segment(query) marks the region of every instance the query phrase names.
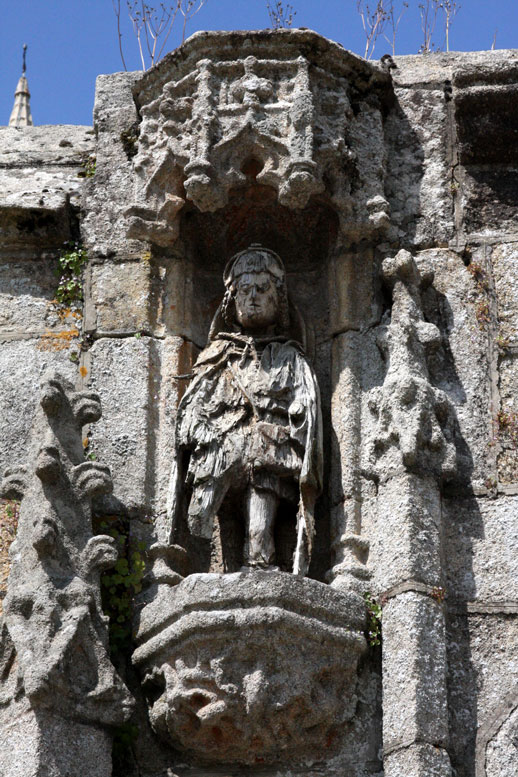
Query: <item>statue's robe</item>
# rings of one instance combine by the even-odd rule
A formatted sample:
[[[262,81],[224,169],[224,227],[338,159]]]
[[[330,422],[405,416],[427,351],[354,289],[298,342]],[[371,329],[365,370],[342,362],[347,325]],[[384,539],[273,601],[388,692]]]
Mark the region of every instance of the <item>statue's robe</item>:
[[[272,492],[280,498],[298,502],[298,550],[303,541],[306,560],[310,557],[314,533],[314,506],[322,484],[322,427],[319,392],[316,378],[298,343],[281,338],[258,340],[241,335],[220,333],[200,355],[194,368],[194,378],[179,404],[176,422],[176,458],[171,475],[169,512],[171,530],[174,531],[182,501],[181,494],[184,482],[193,490],[187,514],[191,534],[211,539],[214,518],[228,490],[245,490],[249,485]],[[187,450],[190,454],[187,470],[182,472],[181,463]]]

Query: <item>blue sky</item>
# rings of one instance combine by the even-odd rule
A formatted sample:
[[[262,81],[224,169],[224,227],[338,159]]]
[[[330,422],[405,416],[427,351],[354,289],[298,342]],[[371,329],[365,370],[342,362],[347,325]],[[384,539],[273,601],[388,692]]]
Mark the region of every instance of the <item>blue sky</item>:
[[[96,75],[122,70],[112,0],[0,0],[0,124],[7,124],[12,106],[14,89],[20,74],[22,45],[28,43],[28,75],[34,124],[91,124]],[[466,51],[491,48],[496,31],[496,48],[518,48],[518,0],[464,0],[450,34],[450,49]],[[291,4],[297,12],[293,26],[305,26],[339,42],[352,51],[363,54],[365,40],[354,0],[292,0]],[[188,35],[200,29],[257,29],[270,26],[265,0],[207,0],[206,4],[188,26]],[[417,54],[422,38],[419,17],[419,0],[410,0],[410,6],[401,22],[396,54]],[[123,31],[128,69],[140,69],[136,43],[126,19],[125,0],[121,0],[124,25]],[[375,58],[391,51],[389,44],[382,39],[376,47]],[[435,37],[437,46],[444,47],[444,34],[439,21]],[[169,50],[179,43],[180,30],[170,39]],[[151,4],[159,5],[159,0],[147,0]]]

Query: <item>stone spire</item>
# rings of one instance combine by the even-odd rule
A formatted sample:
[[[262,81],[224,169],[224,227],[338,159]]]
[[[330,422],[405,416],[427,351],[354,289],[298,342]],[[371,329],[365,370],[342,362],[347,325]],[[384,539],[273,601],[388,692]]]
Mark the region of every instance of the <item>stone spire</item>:
[[[14,106],[9,121],[9,126],[18,127],[32,126],[33,123],[30,106],[30,94],[27,79],[25,75],[26,71],[26,56],[27,44],[23,45],[23,59],[22,74],[18,82],[15,94]]]

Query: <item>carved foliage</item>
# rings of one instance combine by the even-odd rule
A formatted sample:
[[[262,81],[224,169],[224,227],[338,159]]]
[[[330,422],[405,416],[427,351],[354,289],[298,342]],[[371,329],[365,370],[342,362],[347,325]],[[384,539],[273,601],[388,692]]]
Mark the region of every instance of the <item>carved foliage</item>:
[[[17,536],[10,549],[12,563],[4,609],[4,623],[1,645],[3,663],[10,662],[13,671],[3,673],[2,694],[4,703],[21,691],[27,696],[32,706],[49,709],[59,714],[102,724],[120,723],[128,717],[132,704],[130,696],[107,656],[107,620],[101,609],[99,580],[101,571],[113,564],[118,556],[114,540],[105,535],[91,536],[91,496],[109,491],[112,487],[109,469],[95,462],[85,461],[82,442],[82,425],[98,420],[102,412],[97,394],[74,391],[70,384],[57,375],[44,380],[33,430],[28,463],[22,470],[7,471],[2,491],[22,496]]]

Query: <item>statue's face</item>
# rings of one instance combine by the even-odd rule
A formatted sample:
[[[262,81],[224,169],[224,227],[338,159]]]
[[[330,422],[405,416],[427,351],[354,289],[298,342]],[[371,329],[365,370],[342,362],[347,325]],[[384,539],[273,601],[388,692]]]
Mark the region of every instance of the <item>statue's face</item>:
[[[271,273],[264,272],[246,273],[240,276],[236,284],[235,303],[237,321],[243,329],[252,331],[265,329],[277,322],[279,311],[279,299],[277,287]]]

